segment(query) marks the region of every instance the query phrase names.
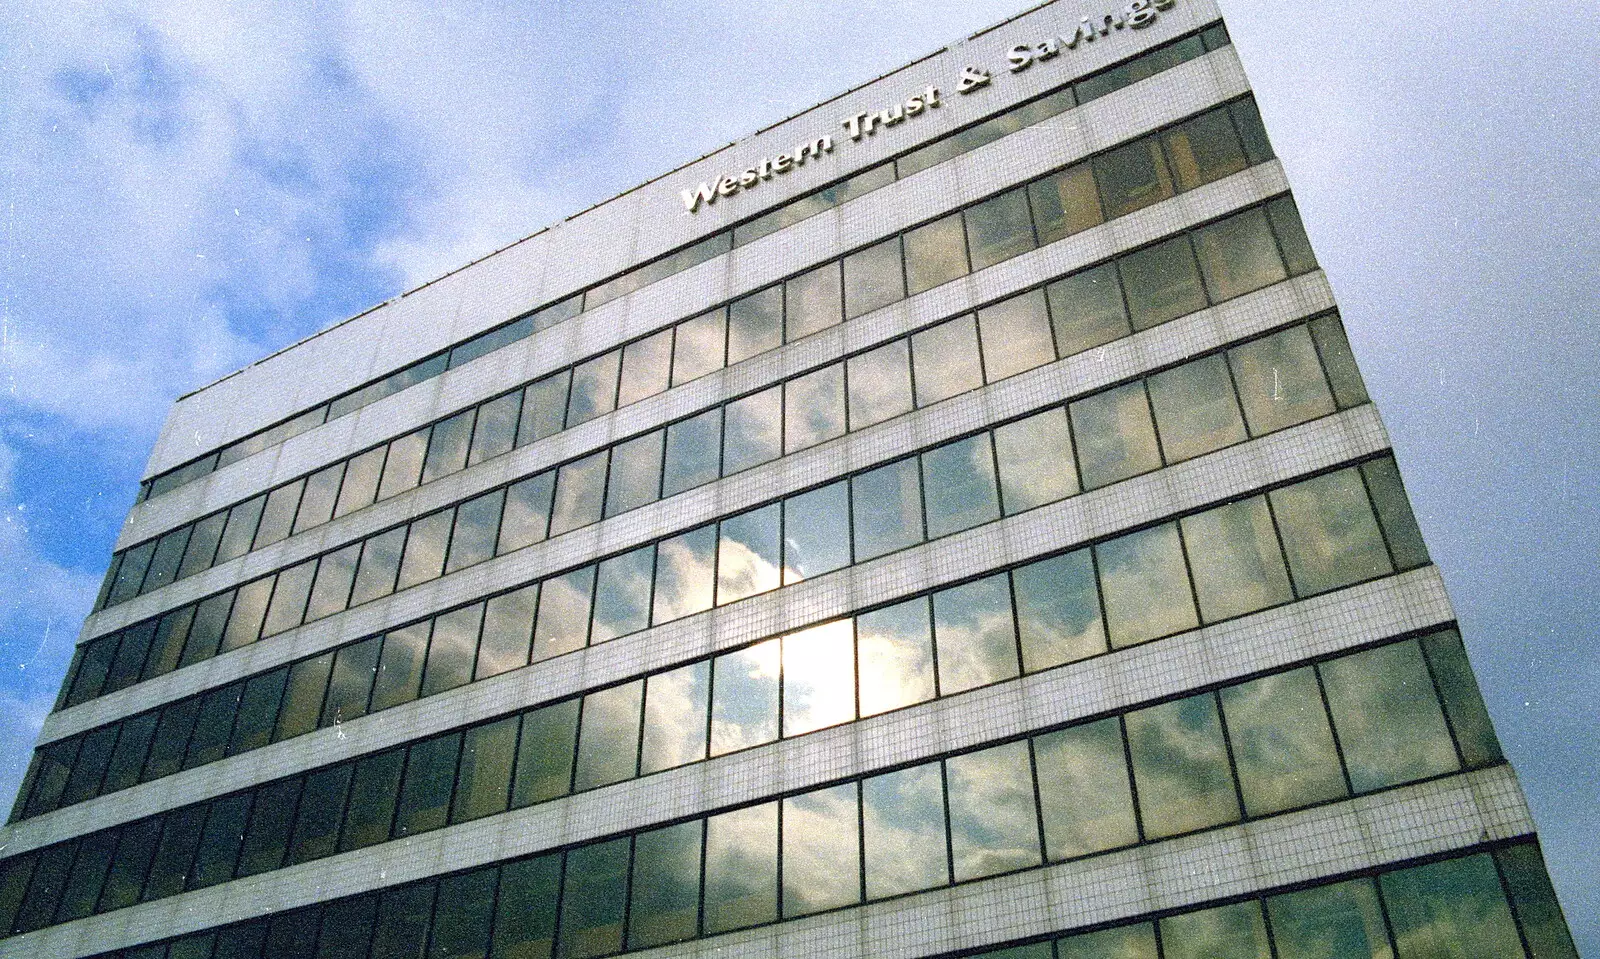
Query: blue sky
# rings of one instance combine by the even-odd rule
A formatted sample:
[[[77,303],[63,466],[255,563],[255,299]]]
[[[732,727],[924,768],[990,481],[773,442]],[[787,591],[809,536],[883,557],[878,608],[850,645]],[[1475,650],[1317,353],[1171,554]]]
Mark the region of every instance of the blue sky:
[[[1022,8],[1022,0],[824,0],[802,5],[705,0],[692,4],[326,0],[251,3],[10,0],[0,12],[0,657],[0,793],[8,802],[55,691],[164,412],[174,397],[313,331]],[[1600,19],[1592,6],[1549,3],[1418,8],[1368,2],[1225,0],[1224,10],[1394,443],[1435,558],[1444,572],[1496,724],[1533,803],[1562,900],[1584,952],[1600,953],[1600,849],[1592,839],[1600,793],[1600,489],[1600,236],[1600,100],[1592,92]]]

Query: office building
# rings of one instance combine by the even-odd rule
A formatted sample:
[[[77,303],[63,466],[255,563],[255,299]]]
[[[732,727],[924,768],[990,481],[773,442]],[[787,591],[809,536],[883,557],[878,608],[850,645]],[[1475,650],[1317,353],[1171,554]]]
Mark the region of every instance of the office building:
[[[669,956],[1052,957],[1572,957],[1529,812],[1481,703],[1445,591],[1414,522],[1394,459],[1214,0],[1139,0],[1115,9],[1058,0],[943,49],[329,329],[176,402],[3,839],[0,956],[178,959]]]

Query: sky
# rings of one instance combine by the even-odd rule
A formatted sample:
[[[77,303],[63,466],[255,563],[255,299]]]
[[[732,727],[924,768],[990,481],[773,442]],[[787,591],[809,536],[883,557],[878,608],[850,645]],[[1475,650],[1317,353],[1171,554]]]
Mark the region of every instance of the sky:
[[[255,3],[8,0],[0,12],[0,800],[9,805],[167,408],[177,395],[612,195],[1021,10],[1025,0],[816,0],[803,4],[411,0],[259,0]],[[1600,323],[1600,98],[1594,95],[1600,16],[1595,5],[1548,2],[1416,7],[1362,0],[1222,0],[1231,31],[1393,443],[1432,553],[1447,581],[1491,714],[1535,811],[1555,881],[1582,952],[1600,955],[1600,846],[1592,837],[1600,805]]]

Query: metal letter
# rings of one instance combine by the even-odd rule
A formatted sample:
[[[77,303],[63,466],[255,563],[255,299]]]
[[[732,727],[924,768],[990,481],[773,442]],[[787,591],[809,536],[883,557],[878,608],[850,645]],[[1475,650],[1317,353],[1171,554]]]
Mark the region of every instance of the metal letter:
[[[964,67],[958,83],[958,93],[966,94],[989,84],[992,77],[988,72],[979,68]]]
[[[714,187],[706,183],[702,182],[697,189],[682,191],[682,196],[689,213],[696,213],[701,202],[709,205],[715,202],[717,194]]]

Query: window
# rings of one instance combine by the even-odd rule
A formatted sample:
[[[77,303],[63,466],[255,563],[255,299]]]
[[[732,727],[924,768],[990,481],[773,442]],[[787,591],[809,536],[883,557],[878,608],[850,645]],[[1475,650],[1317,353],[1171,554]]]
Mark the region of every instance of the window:
[[[864,314],[903,299],[906,294],[902,265],[900,236],[896,236],[845,257],[843,261],[845,316],[849,318]]]
[[[1011,376],[1053,361],[1055,357],[1044,294],[1040,291],[1031,291],[978,310],[978,318],[986,379],[991,382]]]

